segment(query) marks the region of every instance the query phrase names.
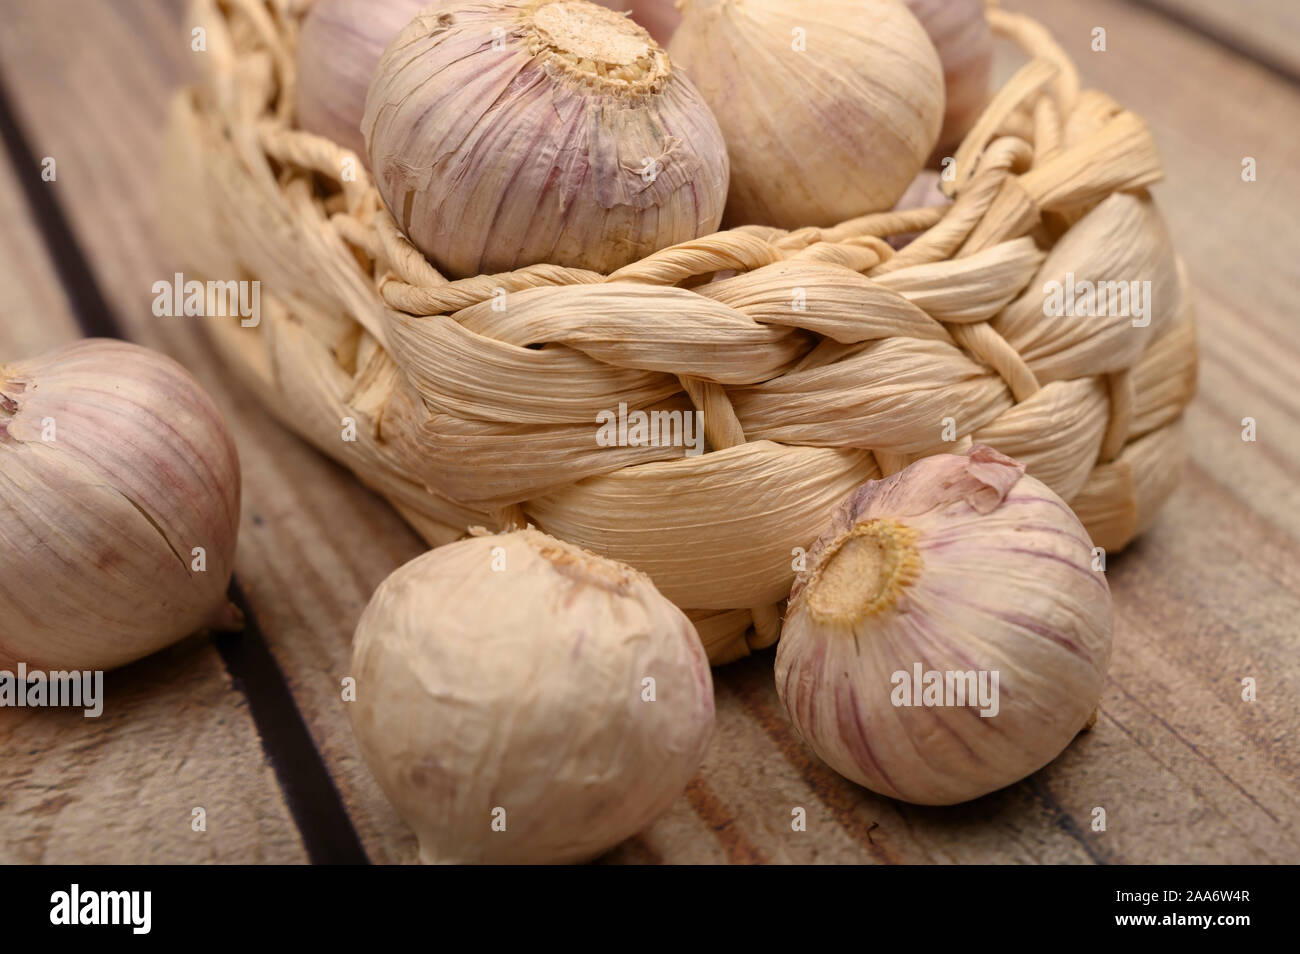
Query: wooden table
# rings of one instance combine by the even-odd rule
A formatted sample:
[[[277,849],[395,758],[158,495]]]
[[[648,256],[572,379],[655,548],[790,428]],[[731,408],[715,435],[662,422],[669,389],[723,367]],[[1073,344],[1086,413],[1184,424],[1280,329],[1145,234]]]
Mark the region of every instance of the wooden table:
[[[1117,616],[1115,657],[1097,723],[1050,766],[1017,785],[960,807],[922,808],[882,799],[837,777],[795,735],[773,689],[771,651],[717,671],[718,728],[704,767],[669,814],[606,858],[618,862],[1300,862],[1297,629],[1300,618],[1300,200],[1300,56],[1291,0],[1234,4],[1232,18],[1208,0],[1006,0],[1049,25],[1085,76],[1150,120],[1169,174],[1156,192],[1196,286],[1202,348],[1201,393],[1188,415],[1193,462],[1153,530],[1109,565]],[[186,13],[177,2],[52,0],[11,6],[0,39],[4,134],[11,167],[0,183],[0,359],[27,357],[86,333],[116,333],[168,352],[190,367],[219,403],[241,448],[245,492],[235,588],[253,624],[242,636],[197,637],[107,677],[106,713],[96,721],[68,711],[0,709],[0,862],[412,862],[416,845],[359,759],[340,696],[354,626],[375,585],[424,547],[387,505],[270,419],[216,362],[195,319],[154,318],[151,285],[174,271],[151,223],[166,97],[192,66]],[[1108,52],[1090,52],[1091,30],[1107,28]],[[1241,679],[1258,680],[1258,701],[1241,701]],[[793,807],[807,809],[807,832],[790,830]],[[1241,440],[1243,417],[1258,421],[1258,442]],[[1258,181],[1241,181],[1244,156],[1257,159]],[[1107,809],[1107,831],[1092,831],[1092,809]],[[57,180],[42,182],[40,162],[55,158]],[[191,830],[194,807],[206,809],[207,831]]]

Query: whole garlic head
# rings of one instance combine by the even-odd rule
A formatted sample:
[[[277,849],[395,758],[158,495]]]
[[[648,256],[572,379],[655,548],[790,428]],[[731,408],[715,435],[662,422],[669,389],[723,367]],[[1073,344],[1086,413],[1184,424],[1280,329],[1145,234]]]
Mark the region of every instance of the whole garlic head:
[[[680,796],[702,759],[715,720],[711,676],[701,641],[689,620],[641,573],[530,529],[499,536],[480,536],[436,549],[399,568],[379,586],[356,630],[352,666],[358,697],[348,708],[362,754],[397,811],[417,833],[424,863],[542,863],[593,859],[648,824]]]
[[[25,661],[30,668],[95,670],[116,667],[156,651],[205,626],[228,628],[238,623],[238,611],[224,598],[233,567],[240,506],[240,471],[234,444],[212,400],[179,364],[160,354],[123,342],[87,339],[27,361],[0,366],[0,597],[0,669]]]
[[[818,755],[841,774],[883,795],[921,804],[950,804],[974,798],[1015,782],[1053,760],[1086,724],[1097,705],[1111,654],[1111,600],[1104,574],[1093,568],[1092,543],[1070,508],[1015,461],[979,444],[966,454],[927,457],[888,479],[867,483],[848,499],[808,555],[806,570],[797,577],[775,662],[777,690],[797,729]]]
[[[763,224],[787,229],[833,225],[859,215],[890,209],[923,166],[938,139],[944,112],[944,78],[938,55],[924,29],[899,0],[681,0],[683,18],[669,46],[674,62],[686,70],[718,117],[731,155],[731,187],[725,215],[728,225]]]
[[[376,182],[389,210],[411,241],[444,272],[457,277],[504,271],[542,262],[609,272],[660,249],[713,232],[719,226],[728,186],[728,157],[717,121],[692,85],[645,31],[628,17],[585,0],[468,0],[425,10],[393,42],[376,68],[362,125]]]

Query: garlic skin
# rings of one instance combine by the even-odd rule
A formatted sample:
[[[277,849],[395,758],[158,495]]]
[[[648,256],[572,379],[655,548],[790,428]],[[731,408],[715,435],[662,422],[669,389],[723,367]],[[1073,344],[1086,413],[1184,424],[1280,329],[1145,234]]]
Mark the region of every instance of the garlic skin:
[[[644,30],[628,17],[584,0],[469,0],[422,12],[391,45],[375,71],[362,124],[376,182],[390,212],[412,242],[439,268],[454,278],[506,271],[542,262],[607,273],[665,247],[717,231],[728,187],[728,157],[718,123],[695,89]]]
[[[732,182],[725,218],[729,226],[760,224],[788,229],[834,225],[860,215],[890,209],[923,166],[937,141],[944,112],[943,74],[937,53],[922,27],[899,0],[681,0],[683,18],[669,46],[674,62],[686,70],[718,117],[731,155]]]
[[[214,403],[186,371],[168,357],[122,341],[84,340],[30,360],[0,366],[0,614],[0,669],[25,661],[30,668],[96,670],[117,667],[158,650],[204,627],[233,628],[240,616],[224,597],[233,567],[239,516],[240,474],[236,449]],[[205,570],[196,570],[195,547],[202,547]]]
[[[943,68],[946,93],[946,103],[942,130],[931,162],[937,165],[942,158],[953,155],[966,134],[973,126],[989,100],[994,50],[992,33],[985,14],[985,0],[904,0],[924,28],[935,46]]]
[[[430,0],[316,0],[302,23],[297,52],[297,112],[299,128],[329,139],[351,151],[368,165],[361,125],[366,96],[375,69],[388,45],[421,9],[430,5]]]
[[[677,0],[631,0],[630,7],[634,19],[644,27],[659,44],[667,46],[681,21],[682,16],[676,5]]]
[[[417,834],[423,863],[559,863],[591,860],[646,826],[680,796],[703,757],[715,721],[711,676],[702,644],[691,622],[639,572],[528,528],[506,535],[474,537],[436,549],[399,568],[381,584],[357,626],[352,663],[358,697],[348,708],[362,754],[392,804]],[[652,684],[654,701],[644,698]]]
[[[920,804],[950,804],[972,799],[1017,781],[1054,759],[1087,723],[1100,697],[1111,649],[1111,600],[1104,574],[1092,568],[1092,543],[1070,508],[1019,464],[981,444],[964,454],[927,457],[889,478],[866,484],[847,499],[807,556],[807,568],[796,580],[776,659],[777,692],[801,735],[835,771],[883,795]],[[905,705],[918,664],[923,672],[977,672],[997,673],[996,703],[982,716],[979,702],[961,706]]]
[[[894,206],[894,211],[900,211],[952,204],[953,200],[941,191],[941,174],[931,169],[922,169]]]

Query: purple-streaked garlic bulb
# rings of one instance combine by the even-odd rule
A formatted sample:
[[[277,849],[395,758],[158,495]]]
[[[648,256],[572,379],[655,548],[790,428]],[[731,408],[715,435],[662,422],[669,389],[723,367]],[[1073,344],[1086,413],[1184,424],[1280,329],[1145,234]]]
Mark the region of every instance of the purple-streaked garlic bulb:
[[[84,340],[32,359],[0,366],[0,642],[0,670],[25,662],[32,669],[92,670],[114,668],[158,650],[203,627],[230,628],[240,617],[225,595],[233,567],[240,508],[240,471],[235,447],[217,408],[188,372],[168,357],[122,341]]]
[[[433,0],[316,0],[305,18],[299,35],[297,62],[298,122],[302,129],[329,139],[350,150],[367,163],[361,125],[366,95],[375,68],[386,48],[420,9],[430,5]]]
[[[440,269],[454,277],[509,271],[540,262],[608,273],[661,249],[717,230],[728,189],[728,154],[717,121],[693,85],[646,32],[629,17],[585,0],[466,0],[425,10],[395,39],[376,68],[362,124],[376,184],[392,216],[412,242]]]
[[[922,804],[949,804],[968,800],[1013,783],[1052,761],[1088,722],[1098,703],[1110,657],[1112,616],[1109,589],[1087,533],[1066,504],[1019,463],[981,444],[964,454],[926,457],[893,476],[864,485],[847,499],[811,550],[794,586],[776,658],[776,688],[797,729],[818,755],[842,775],[886,796]]]

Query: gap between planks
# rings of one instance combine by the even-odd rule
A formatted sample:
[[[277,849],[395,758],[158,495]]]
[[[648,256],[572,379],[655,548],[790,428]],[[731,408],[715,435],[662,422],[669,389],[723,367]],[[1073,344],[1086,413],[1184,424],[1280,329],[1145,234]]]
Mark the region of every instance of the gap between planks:
[[[210,637],[236,689],[246,698],[265,753],[272,766],[312,864],[369,864],[369,859],[322,758],[313,741],[281,669],[271,653],[256,616],[236,578],[231,581],[230,598],[244,614],[245,628],[242,633],[216,632]],[[32,173],[39,166],[14,110],[7,86],[0,76],[0,129],[15,178],[20,182],[33,219],[81,329],[87,337],[126,338],[52,190],[44,188]]]

